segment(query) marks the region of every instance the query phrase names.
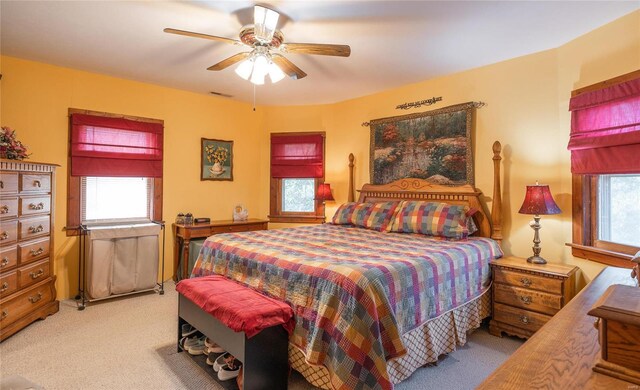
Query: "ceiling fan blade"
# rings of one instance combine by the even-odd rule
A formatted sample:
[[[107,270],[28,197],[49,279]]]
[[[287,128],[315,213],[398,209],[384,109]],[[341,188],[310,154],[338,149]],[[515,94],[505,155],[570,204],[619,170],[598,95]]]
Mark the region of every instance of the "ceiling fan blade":
[[[225,59],[214,65],[210,66],[207,70],[215,71],[219,71],[225,69],[230,66],[235,64],[249,57],[251,53],[249,51],[244,53],[239,53]]]
[[[273,54],[272,59],[275,64],[278,65],[283,72],[293,79],[300,79],[305,78],[307,74],[286,58],[284,56],[277,54]]]
[[[242,42],[233,39],[221,37],[205,34],[176,29],[170,28],[166,28],[162,31],[169,33],[206,39],[223,42],[236,45],[242,45]]]
[[[296,43],[287,43],[280,46],[280,50],[286,53],[319,55],[334,56],[349,57],[351,53],[350,46],[346,45],[324,44]]]
[[[276,29],[279,17],[279,13],[270,9],[256,5],[254,8],[254,25],[255,37],[260,41],[264,43],[270,42]]]

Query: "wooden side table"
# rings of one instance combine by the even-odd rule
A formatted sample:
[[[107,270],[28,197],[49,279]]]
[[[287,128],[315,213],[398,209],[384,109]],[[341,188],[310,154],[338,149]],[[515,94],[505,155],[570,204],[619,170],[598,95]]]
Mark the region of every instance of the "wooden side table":
[[[491,262],[493,285],[492,299],[493,313],[489,331],[492,335],[501,336],[502,332],[527,339],[546,323],[572,299],[575,294],[576,275],[579,268],[560,264],[536,264],[528,263],[525,259],[513,257],[507,257]]]
[[[178,268],[180,257],[180,250],[184,247],[182,258],[182,276],[186,275],[188,271],[189,245],[191,239],[200,238],[205,238],[215,234],[264,230],[268,228],[268,220],[256,219],[250,219],[243,221],[221,220],[208,223],[200,223],[188,225],[180,224],[173,224],[174,242],[174,256],[173,279],[178,281]]]

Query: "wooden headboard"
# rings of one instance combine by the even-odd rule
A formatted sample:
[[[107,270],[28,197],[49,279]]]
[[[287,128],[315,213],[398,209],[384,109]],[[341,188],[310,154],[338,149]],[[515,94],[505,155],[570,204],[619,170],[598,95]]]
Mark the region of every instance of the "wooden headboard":
[[[359,202],[368,202],[402,200],[421,200],[442,202],[459,205],[466,205],[479,211],[474,214],[474,220],[479,229],[476,235],[484,237],[489,237],[499,242],[502,240],[501,223],[501,196],[500,175],[501,145],[497,140],[493,145],[494,177],[491,218],[487,213],[485,208],[480,201],[481,191],[471,185],[451,186],[446,186],[434,184],[422,179],[414,178],[406,178],[382,185],[365,184],[359,192]],[[350,155],[349,201],[354,201],[353,184],[353,156]]]

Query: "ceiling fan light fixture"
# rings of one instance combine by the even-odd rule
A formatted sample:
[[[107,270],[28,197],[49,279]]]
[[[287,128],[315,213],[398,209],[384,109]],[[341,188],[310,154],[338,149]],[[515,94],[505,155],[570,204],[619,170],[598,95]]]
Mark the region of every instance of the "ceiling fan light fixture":
[[[272,62],[270,62],[269,67],[269,76],[272,82],[272,83],[276,83],[281,80],[285,77],[284,73],[278,65]]]
[[[241,62],[235,70],[236,74],[242,78],[246,80],[248,80],[251,75],[253,68],[254,63],[253,58],[250,58],[246,60]]]
[[[280,14],[270,9],[259,6],[254,6],[254,19],[255,37],[264,44],[270,42],[276,29],[277,24]]]
[[[263,85],[265,76],[269,73],[269,62],[264,54],[258,54],[253,62],[253,72],[251,78],[251,82],[257,85]]]

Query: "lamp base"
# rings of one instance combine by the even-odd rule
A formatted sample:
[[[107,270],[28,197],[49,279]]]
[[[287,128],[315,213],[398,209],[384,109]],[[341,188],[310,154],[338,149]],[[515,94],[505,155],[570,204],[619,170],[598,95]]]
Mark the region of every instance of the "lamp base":
[[[547,262],[545,259],[539,256],[532,256],[528,258],[527,257],[527,262],[535,264],[546,264]]]

